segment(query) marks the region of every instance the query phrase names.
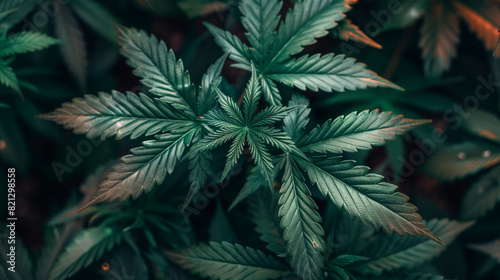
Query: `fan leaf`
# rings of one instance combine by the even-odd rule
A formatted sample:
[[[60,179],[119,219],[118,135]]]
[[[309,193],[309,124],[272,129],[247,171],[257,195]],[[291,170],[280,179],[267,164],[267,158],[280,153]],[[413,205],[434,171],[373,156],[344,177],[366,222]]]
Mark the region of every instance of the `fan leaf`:
[[[8,37],[7,37],[5,41],[0,41],[0,58],[17,54],[22,54],[39,50],[46,48],[59,42],[59,41],[51,37],[41,33],[28,31],[22,31],[24,32],[16,33]]]
[[[127,58],[128,65],[134,68],[133,73],[138,77],[142,78],[141,82],[146,86],[150,87],[149,91],[157,96],[161,97],[161,100],[171,105],[178,110],[184,113],[188,118],[197,119],[195,111],[197,107],[196,102],[196,96],[194,87],[191,83],[189,73],[185,70],[181,60],[177,60],[172,50],[169,50],[163,41],[159,42],[153,35],[149,36],[143,31],[138,31],[133,28],[129,29],[121,27],[118,28],[120,49],[121,54]]]
[[[172,174],[177,162],[181,157],[187,145],[189,145],[200,128],[200,125],[190,125],[178,130],[172,131],[171,133],[158,135],[155,140],[151,140],[143,142],[144,146],[132,149],[132,153],[121,158],[121,163],[114,166],[106,178],[101,184],[93,199],[79,210],[80,211],[92,205],[105,201],[112,201],[118,199],[122,201],[130,197],[135,199],[144,192],[149,192],[154,186],[162,183],[167,174]]]
[[[303,160],[298,161],[299,165],[306,171],[312,183],[316,184],[322,195],[330,198],[338,209],[343,209],[350,215],[352,219],[357,218],[366,226],[370,226],[376,230],[382,229],[385,233],[403,235],[407,234],[414,235],[421,235],[442,244],[443,242],[424,225],[421,217],[417,212],[417,207],[408,202],[409,197],[401,193],[396,192],[397,186],[388,183],[382,182],[383,176],[369,173],[369,168],[364,166],[355,166],[355,161],[342,161],[338,158],[331,158],[323,161],[308,162]]]
[[[304,178],[300,172],[295,162],[289,157],[285,157],[283,181],[280,191],[281,196],[279,200],[279,215],[281,219],[280,225],[283,230],[283,238],[286,242],[286,252],[291,260],[290,263],[296,274],[304,280],[315,279],[321,279],[321,270],[323,266],[323,259],[322,255],[325,251],[324,242],[322,238],[324,231],[320,224],[322,220],[318,212],[318,208],[311,197],[311,194],[304,182]]]
[[[297,59],[290,60],[285,63],[278,66],[266,73],[267,77],[292,87],[296,87],[302,90],[308,89],[316,92],[320,90],[326,92],[331,92],[335,91],[342,92],[349,90],[365,89],[368,87],[375,87],[380,86],[385,87],[389,87],[402,90],[402,88],[380,77],[372,71],[367,69],[365,64],[357,63],[355,59],[351,58],[346,58],[344,54],[339,55],[329,54],[324,55],[316,54],[312,56],[305,55]]]
[[[219,243],[211,242],[208,244],[201,244],[197,246],[174,251],[167,252],[167,255],[171,261],[194,274],[198,274],[202,277],[209,277],[213,279],[229,280],[274,279],[282,276],[285,272],[286,266],[261,252],[248,247],[245,248],[238,244],[234,245],[225,242]]]
[[[193,121],[187,121],[183,119],[164,103],[157,100],[153,100],[140,92],[139,96],[131,92],[127,92],[126,95],[114,90],[111,94],[101,92],[98,96],[90,95],[85,95],[84,98],[76,98],[70,103],[64,103],[61,108],[56,109],[54,112],[39,116],[44,119],[50,120],[62,125],[68,129],[74,129],[74,133],[79,134],[85,134],[90,138],[99,137],[103,140],[114,136],[119,139],[130,135],[131,139],[135,139],[142,135],[149,136],[157,133],[192,125]]]
[[[424,238],[409,236],[403,237],[399,236],[391,237],[381,235],[376,239],[367,247],[362,255],[368,257],[369,260],[350,265],[348,269],[363,274],[380,275],[385,272],[390,272],[402,269],[411,269],[431,260],[443,252],[446,247]],[[462,232],[471,226],[474,222],[461,223],[456,221],[445,219],[433,219],[425,223],[431,231],[439,237],[444,243],[449,244]]]
[[[271,192],[267,189],[260,189],[249,199],[247,201],[251,215],[251,220],[256,226],[255,230],[260,234],[260,239],[267,243],[266,248],[278,255],[285,253],[285,248],[286,244],[283,238],[282,230],[280,227],[279,210],[278,203]]]
[[[396,135],[400,135],[428,121],[424,120],[415,120],[403,118],[401,115],[394,115],[389,112],[380,112],[376,110],[370,112],[366,110],[360,113],[354,112],[346,116],[341,116],[332,121],[328,120],[323,126],[318,126],[311,131],[308,135],[297,142],[297,146],[305,153],[328,153],[356,152],[360,150],[368,150],[375,146],[381,146],[385,144],[387,140],[391,140],[395,139]]]

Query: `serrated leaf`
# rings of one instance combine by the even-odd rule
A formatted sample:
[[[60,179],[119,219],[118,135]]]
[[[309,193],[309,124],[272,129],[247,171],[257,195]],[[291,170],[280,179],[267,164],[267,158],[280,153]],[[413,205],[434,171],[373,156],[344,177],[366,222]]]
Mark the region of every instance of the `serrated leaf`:
[[[424,61],[424,70],[427,77],[436,78],[451,67],[451,59],[457,55],[456,45],[459,41],[460,30],[458,17],[452,7],[437,1],[434,1],[430,9],[427,10],[424,16],[424,21],[420,31],[421,37],[420,36],[419,46],[422,50],[422,57]]]
[[[333,36],[342,40],[347,41],[353,41],[360,42],[364,44],[378,49],[382,49],[382,46],[367,35],[362,31],[361,31],[357,25],[353,24],[351,20],[345,19],[338,23],[339,25],[334,29],[331,32]]]
[[[255,192],[247,201],[252,222],[256,225],[255,229],[260,235],[261,240],[267,243],[266,248],[278,255],[285,253],[285,248],[286,244],[283,238],[283,234],[280,225],[278,201],[274,199],[273,194],[267,189],[261,189]]]
[[[235,199],[234,199],[229,208],[230,211],[244,199],[250,195],[258,190],[261,186],[265,186],[266,184],[265,180],[261,175],[260,171],[258,168],[254,167],[250,172],[250,173],[247,177],[245,183]]]
[[[273,80],[266,76],[262,76],[262,78],[260,79],[262,87],[263,94],[266,101],[267,102],[272,105],[281,105],[282,101],[282,99],[278,88],[276,84]]]
[[[190,171],[188,179],[190,183],[190,187],[189,192],[183,205],[183,208],[187,207],[192,201],[194,197],[205,185],[208,179],[209,174],[212,172],[212,167],[210,164],[212,157],[211,153],[206,151],[200,151],[188,155],[189,162],[188,167]]]
[[[191,83],[189,73],[185,70],[181,60],[177,60],[173,51],[168,49],[163,41],[158,42],[155,36],[149,36],[143,31],[139,31],[134,28],[129,29],[124,27],[118,27],[120,49],[120,53],[127,58],[128,65],[134,68],[133,72],[136,76],[140,77],[143,84],[149,87],[149,91],[158,96],[164,101],[183,113],[188,117],[194,120],[198,118],[195,112],[197,107],[196,102],[196,96],[194,87]]]
[[[473,185],[466,193],[463,199],[460,216],[464,220],[476,219],[481,217],[494,208],[497,203],[500,202],[500,180],[499,176],[500,172],[500,166],[496,166],[490,170],[477,181]]]
[[[337,26],[337,22],[345,18],[345,12],[349,11],[350,7],[342,0],[307,0],[305,1],[297,1],[293,10],[288,11],[285,21],[281,24],[279,28],[267,62],[262,72],[266,73],[267,66],[273,67],[279,63],[287,60],[290,56],[301,52],[305,46],[315,43],[317,38],[323,37],[328,34],[327,30]]]
[[[230,280],[274,279],[283,275],[287,268],[279,262],[261,252],[248,247],[245,248],[238,244],[232,245],[226,242],[219,243],[211,242],[208,244],[201,244],[197,246],[174,251],[167,252],[167,255],[171,261],[194,274],[198,274],[202,277],[209,277],[212,279]]]
[[[19,82],[16,75],[13,70],[12,67],[10,67],[6,61],[0,59],[0,83],[5,86],[11,88],[20,95],[21,93],[19,86]]]
[[[250,52],[249,48],[241,42],[239,38],[233,35],[229,32],[223,30],[208,23],[204,23],[208,30],[214,37],[216,43],[223,48],[224,52],[230,52],[230,58],[239,63],[236,65],[232,65],[246,70],[250,70],[250,63],[251,59]]]
[[[243,26],[247,31],[246,36],[248,40],[253,47],[253,51],[254,55],[253,59],[257,64],[259,68],[265,65],[276,33],[275,31],[280,19],[280,13],[282,5],[282,1],[272,0],[246,0],[240,2],[239,9],[242,15],[241,20]]]
[[[161,184],[164,180],[167,174],[172,174],[177,162],[181,157],[187,145],[189,145],[200,128],[198,125],[190,125],[178,130],[172,131],[168,134],[157,135],[156,140],[151,140],[143,142],[143,147],[131,149],[132,153],[121,158],[122,162],[114,166],[106,178],[100,185],[98,190],[91,201],[81,208],[80,211],[92,205],[105,201],[112,201],[118,199],[122,201],[130,197],[135,199],[144,192],[147,193],[155,186]]]
[[[305,129],[309,121],[309,114],[311,110],[309,107],[309,101],[306,97],[297,94],[293,94],[289,102],[288,107],[301,106],[295,110],[290,112],[283,120],[284,124],[283,129],[290,138],[295,142],[299,141],[302,137]]]
[[[135,139],[143,135],[148,136],[153,135],[157,133],[192,125],[192,121],[185,120],[165,104],[157,100],[153,100],[140,92],[138,96],[130,91],[125,94],[115,91],[110,94],[102,92],[97,96],[93,95],[85,95],[84,98],[76,98],[70,103],[64,103],[61,108],[56,109],[54,112],[40,116],[41,118],[52,121],[62,125],[68,129],[73,129],[75,134],[85,134],[89,138],[100,137],[101,140],[115,136],[118,140],[130,135],[130,139]]]
[[[478,36],[478,38],[482,40],[486,49],[489,50],[494,50],[495,48],[498,37],[498,27],[493,23],[489,21],[478,13],[469,7],[457,1],[452,1],[453,5],[460,16],[467,24],[470,30]]]
[[[198,115],[202,115],[206,114],[209,110],[213,108],[214,104],[217,99],[217,94],[213,91],[212,87],[218,87],[222,79],[220,75],[221,72],[227,57],[229,54],[228,52],[221,57],[213,64],[208,68],[207,72],[203,76],[201,84],[199,90],[197,101],[197,111]]]
[[[436,153],[427,160],[422,169],[431,176],[439,179],[443,181],[450,181],[474,174],[483,169],[494,165],[500,162],[500,148],[485,142],[465,142],[463,143],[450,145],[443,147],[436,151]]]
[[[395,139],[396,135],[400,135],[428,121],[424,120],[415,120],[403,118],[401,115],[394,115],[389,112],[380,112],[376,110],[370,112],[367,110],[359,113],[354,112],[346,116],[340,116],[333,121],[329,120],[322,126],[318,126],[312,130],[309,134],[297,142],[297,146],[305,153],[328,153],[356,152],[359,150],[368,150],[375,146],[381,146],[385,144],[387,140],[391,140]]]
[[[281,82],[289,86],[304,90],[308,89],[316,92],[320,90],[326,92],[331,92],[335,91],[342,92],[349,90],[365,89],[368,87],[378,87],[376,86],[391,87],[396,89],[403,90],[400,87],[379,76],[373,71],[366,69],[366,65],[361,63],[356,63],[356,60],[352,58],[347,58],[342,54],[339,55],[329,54],[324,55],[316,54],[312,56],[305,55],[297,59],[291,60],[275,68],[272,68],[266,75],[270,78],[276,81]]]
[[[492,242],[480,244],[475,244],[469,245],[469,247],[475,250],[486,254],[490,256],[500,262],[500,239],[498,239]]]
[[[39,50],[46,48],[59,42],[59,41],[51,37],[41,33],[37,32],[27,31],[16,33],[8,37],[4,41],[0,41],[0,58],[17,54],[22,54]]]
[[[413,235],[421,235],[442,244],[443,242],[424,225],[421,217],[417,212],[417,207],[408,202],[409,197],[401,193],[396,192],[397,186],[388,183],[382,182],[383,176],[367,172],[371,169],[364,166],[355,166],[355,161],[348,160],[342,161],[338,158],[331,158],[326,160],[311,162],[301,160],[297,163],[306,171],[312,183],[316,185],[323,196],[329,197],[338,209],[344,208],[352,219],[358,218],[365,226],[369,226],[377,230],[382,229],[386,234]]]
[[[88,63],[87,56],[86,44],[84,39],[84,35],[81,29],[80,25],[70,9],[65,5],[58,4],[59,10],[54,19],[55,31],[57,37],[62,41],[59,45],[62,53],[63,58],[70,72],[76,79],[81,88],[85,88],[87,76],[87,67]]]
[[[324,231],[320,224],[322,220],[318,212],[318,208],[312,198],[309,190],[304,182],[304,178],[298,169],[297,165],[290,157],[286,157],[284,166],[283,183],[280,190],[279,208],[279,215],[281,219],[280,225],[283,230],[283,238],[286,243],[286,252],[290,259],[291,266],[296,274],[304,280],[315,279],[321,279],[321,270],[323,266],[323,260],[322,253],[325,252],[325,246],[322,238]]]
[[[102,226],[97,228],[91,228],[83,231],[73,239],[72,243],[69,244],[61,255],[51,271],[48,278],[53,280],[58,279],[65,279],[73,275],[82,268],[86,267],[96,260],[100,258],[106,251],[110,251],[116,245],[121,242],[122,236],[122,231]]]
[[[103,37],[110,41],[111,43],[115,44],[117,40],[117,35],[114,27],[118,24],[118,20],[98,2],[91,0],[73,0],[68,3],[72,6],[75,12],[87,25],[93,29]]]
[[[405,269],[411,269],[433,259],[446,249],[446,247],[424,238],[409,236],[404,237],[398,236],[391,237],[379,235],[365,250],[366,251],[362,254],[370,259],[366,261],[354,264],[349,266],[349,270],[355,271],[362,274],[379,275],[385,272],[390,272]],[[461,223],[453,220],[443,219],[433,219],[425,223],[431,231],[447,244],[451,243],[459,234],[471,226],[475,222],[469,222]]]

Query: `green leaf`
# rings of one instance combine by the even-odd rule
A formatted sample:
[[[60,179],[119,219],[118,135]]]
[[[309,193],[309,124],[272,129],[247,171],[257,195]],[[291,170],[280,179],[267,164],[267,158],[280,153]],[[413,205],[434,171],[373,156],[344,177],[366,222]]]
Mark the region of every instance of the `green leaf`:
[[[13,34],[3,41],[0,41],[0,58],[17,54],[21,54],[25,53],[32,52],[46,48],[59,42],[59,41],[51,37],[41,33],[28,31],[24,31],[22,32]]]
[[[344,208],[352,219],[357,218],[366,226],[370,226],[376,230],[382,229],[385,233],[403,235],[407,234],[414,235],[421,235],[442,244],[442,241],[423,224],[422,218],[417,212],[417,207],[408,202],[409,197],[401,193],[395,192],[398,186],[383,182],[383,176],[369,173],[370,168],[363,166],[355,166],[355,161],[348,160],[342,161],[338,158],[332,158],[322,161],[309,162],[302,160],[298,161],[299,165],[306,171],[312,183],[316,185],[324,197],[328,196],[338,209]]]
[[[254,167],[250,172],[251,173],[247,176],[246,181],[241,190],[231,204],[229,208],[230,211],[244,199],[250,195],[258,190],[261,186],[265,186],[266,184],[265,180],[261,174],[259,168]]]
[[[403,269],[411,269],[430,261],[446,249],[446,247],[422,237],[405,236],[405,237],[398,236],[390,237],[384,235],[380,235],[364,250],[366,251],[362,254],[370,259],[366,261],[350,265],[348,269],[363,274],[380,275],[385,272],[397,271]],[[431,231],[447,244],[451,243],[459,234],[474,224],[474,222],[461,223],[456,221],[445,219],[433,219],[425,223]]]
[[[297,1],[293,10],[288,11],[285,21],[281,24],[279,28],[267,62],[262,72],[267,73],[266,68],[274,66],[288,59],[290,56],[301,52],[305,46],[315,43],[317,38],[323,37],[328,34],[328,30],[338,25],[337,22],[345,18],[345,12],[350,11],[350,6],[346,4],[343,0],[307,0],[305,1]]]
[[[362,31],[361,31],[357,25],[353,24],[351,20],[347,19],[343,19],[345,20],[340,21],[338,26],[331,31],[333,36],[345,41],[349,41],[349,40],[362,43],[369,46],[380,49],[383,47],[367,35]]]
[[[456,13],[453,8],[446,3],[442,3],[437,1],[433,1],[433,5],[425,12],[423,24],[420,31],[421,35],[419,45],[422,50],[422,57],[424,61],[424,67],[425,75],[433,78],[437,78],[451,67],[451,59],[457,55],[456,45],[459,41],[460,30],[459,25],[459,20]]]
[[[242,125],[245,124],[245,119],[242,113],[239,108],[237,103],[232,100],[232,98],[226,95],[219,90],[220,89],[213,87],[214,91],[216,92],[218,96],[218,100],[221,107],[227,115],[231,121],[238,125]]]
[[[212,109],[217,99],[217,94],[213,91],[212,87],[218,87],[222,79],[220,75],[221,72],[227,57],[229,54],[228,52],[221,57],[212,65],[208,68],[207,73],[203,75],[201,84],[199,88],[199,92],[197,101],[198,109],[197,111],[198,115],[203,115],[207,113],[211,109]]]
[[[309,107],[309,101],[306,97],[297,94],[293,94],[289,102],[288,107],[301,106],[295,110],[291,111],[283,120],[284,124],[284,128],[283,129],[290,138],[295,142],[299,141],[302,137],[305,129],[309,121],[309,114],[311,110]]]
[[[73,0],[69,3],[76,13],[86,24],[112,43],[115,44],[117,40],[117,35],[115,31],[115,26],[118,24],[118,20],[98,2],[91,0]]]
[[[481,110],[478,110],[471,112],[469,117],[464,119],[464,127],[469,131],[477,135],[487,139],[495,142],[500,143],[500,120],[496,116],[489,112]]]
[[[376,110],[370,112],[366,110],[360,113],[354,112],[346,116],[340,116],[333,121],[329,120],[322,126],[318,126],[311,131],[308,135],[297,142],[297,146],[305,153],[328,153],[356,152],[359,150],[368,150],[375,146],[381,146],[385,144],[387,140],[392,140],[396,138],[396,135],[400,135],[412,129],[417,126],[429,122],[424,120],[415,120],[403,118],[401,115],[394,115],[389,112],[380,112]]]
[[[134,68],[133,73],[140,78],[142,83],[150,88],[150,92],[160,97],[162,101],[167,103],[183,113],[188,117],[194,120],[198,118],[195,112],[197,107],[196,102],[196,96],[194,87],[191,83],[189,73],[185,70],[181,60],[176,60],[174,52],[168,49],[163,41],[159,42],[153,35],[149,36],[143,31],[138,31],[134,28],[129,29],[120,26],[118,29],[120,49],[121,54],[127,58],[128,65]]]
[[[280,19],[280,13],[282,5],[282,1],[274,0],[246,0],[241,2],[240,1],[239,9],[242,15],[241,22],[248,33],[245,34],[248,40],[253,47],[252,51],[253,59],[257,64],[259,68],[264,66],[267,61],[272,43],[276,35],[275,31]]]
[[[261,189],[255,192],[247,201],[249,208],[248,208],[251,215],[251,220],[256,226],[255,230],[260,234],[260,239],[267,243],[266,248],[278,255],[285,253],[285,248],[286,244],[283,238],[283,234],[280,225],[278,201],[274,199],[273,194],[267,189]]]
[[[367,69],[365,64],[357,63],[355,59],[351,58],[346,58],[344,54],[339,55],[329,54],[324,55],[316,54],[312,56],[304,55],[297,59],[290,60],[273,68],[266,73],[267,77],[292,87],[296,87],[302,90],[308,89],[316,92],[320,90],[326,92],[331,92],[335,91],[342,92],[349,90],[365,89],[368,87],[375,87],[379,86],[390,87],[401,90],[402,88],[380,77],[372,71]]]
[[[91,228],[83,231],[77,236],[73,240],[66,248],[64,252],[60,256],[57,262],[54,266],[49,275],[48,279],[64,279],[70,277],[83,268],[86,267],[99,258],[107,251],[109,251],[119,243],[121,242],[122,236],[122,231],[106,227],[99,227],[97,228]]]
[[[212,167],[210,163],[212,156],[210,152],[204,151],[197,151],[185,156],[187,156],[189,160],[188,168],[190,171],[188,179],[190,183],[190,187],[189,192],[183,205],[184,210],[192,201],[194,197],[205,185],[209,177],[209,175],[212,171]],[[197,136],[195,139],[199,139]]]
[[[272,187],[273,183],[274,173],[274,168],[270,153],[264,144],[264,141],[255,134],[250,131],[247,139],[248,145],[253,159],[256,166],[260,171],[261,174],[264,178],[266,185]]]
[[[37,0],[4,0],[0,2],[0,14],[9,11],[7,15],[0,20],[0,33],[10,29],[13,26],[23,19],[37,6],[38,2]]]
[[[201,244],[197,246],[174,251],[167,252],[167,255],[171,261],[190,271],[191,273],[200,275],[202,277],[209,277],[212,279],[219,279],[223,280],[230,279],[234,280],[269,279],[274,279],[283,275],[286,271],[286,266],[261,252],[248,247],[245,248],[238,244],[232,245],[226,242],[219,243],[211,242],[208,244]]]
[[[285,157],[283,181],[280,191],[281,196],[279,200],[279,215],[281,219],[280,225],[283,230],[283,237],[286,242],[286,250],[287,254],[291,260],[290,263],[296,274],[304,280],[313,279],[321,279],[321,270],[323,266],[323,259],[322,255],[325,251],[324,243],[322,238],[324,231],[320,224],[322,220],[318,212],[318,208],[311,197],[311,194],[304,182],[304,178],[300,172],[295,162],[289,157]]]
[[[239,38],[233,35],[229,32],[223,30],[208,23],[204,23],[208,30],[214,37],[216,43],[223,48],[224,52],[230,52],[230,58],[239,63],[233,66],[247,70],[250,70],[250,63],[251,59],[250,52],[249,48],[241,42]]]
[[[8,64],[6,61],[0,59],[0,83],[7,87],[11,88],[20,95],[21,93],[19,86],[19,83],[16,75],[13,70]]]
[[[103,140],[107,138],[115,136],[118,140],[130,135],[130,139],[135,139],[143,135],[150,136],[160,132],[181,128],[185,126],[193,125],[193,122],[185,120],[174,111],[167,105],[157,99],[153,100],[140,92],[139,96],[131,92],[124,94],[113,90],[111,94],[101,92],[98,96],[92,95],[85,95],[84,98],[74,98],[72,102],[64,103],[61,108],[56,109],[54,112],[40,116],[41,118],[52,121],[62,125],[68,129],[74,129],[74,133],[79,134],[85,134],[89,138],[99,137]]]
[[[496,240],[491,242],[481,244],[477,244],[469,245],[469,247],[475,250],[486,254],[490,256],[500,262],[500,238]]]
[[[189,145],[200,128],[198,125],[189,125],[184,128],[172,131],[167,134],[163,134],[156,136],[156,140],[151,140],[143,142],[143,147],[135,148],[131,150],[132,154],[127,155],[121,158],[122,162],[114,166],[101,185],[91,201],[81,208],[80,211],[92,205],[105,201],[112,201],[116,199],[123,201],[131,196],[134,200],[144,192],[147,193],[156,185],[162,184],[167,174],[172,174],[177,162],[181,157],[187,145]]]
[[[466,142],[458,144],[449,145],[445,147],[441,147],[436,153],[427,160],[422,169],[431,176],[439,179],[443,181],[449,181],[459,179],[469,175],[475,174],[481,170],[489,167],[495,165],[500,162],[500,148],[485,142],[475,141],[477,142]]]
[[[466,193],[463,199],[460,216],[464,220],[476,219],[481,217],[494,208],[494,207],[500,200],[500,179],[498,175],[500,174],[500,166],[496,166],[490,170],[477,181],[473,185]]]
[[[62,53],[63,58],[70,72],[76,79],[81,88],[85,88],[87,76],[87,68],[88,64],[87,55],[86,44],[84,39],[84,35],[81,29],[80,25],[70,9],[67,5],[58,5],[60,11],[56,15],[54,19],[56,37],[62,41],[59,45]]]
[[[217,203],[214,215],[211,221],[208,231],[210,237],[209,241],[220,242],[226,241],[230,243],[234,243],[238,242],[238,238],[233,229],[227,215],[222,206],[220,200],[217,200]]]

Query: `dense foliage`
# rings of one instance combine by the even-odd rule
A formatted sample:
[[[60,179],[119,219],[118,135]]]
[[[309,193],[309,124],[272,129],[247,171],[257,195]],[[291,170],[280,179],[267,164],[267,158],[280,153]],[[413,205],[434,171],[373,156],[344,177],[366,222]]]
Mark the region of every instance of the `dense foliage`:
[[[17,168],[17,202],[16,273],[9,270],[7,243],[2,241],[1,279],[363,279],[493,279],[500,276],[499,236],[497,203],[500,199],[500,122],[494,94],[500,64],[491,57],[497,46],[500,5],[494,1],[441,0],[362,2],[356,0],[122,1],[115,5],[89,0],[7,0],[0,2],[0,167]],[[41,189],[34,201],[44,201],[45,217],[34,217],[43,224],[43,240],[20,241],[31,233],[22,230],[30,209],[23,198],[30,185]],[[464,49],[459,49],[461,19],[484,44],[484,49],[470,33],[464,40]],[[42,228],[33,228],[30,236],[41,236]],[[416,25],[421,25],[420,36],[412,36]],[[34,20],[45,14],[45,25]],[[456,186],[446,183],[466,179]],[[33,55],[17,62],[17,56]],[[3,237],[10,234],[2,224]],[[420,48],[422,61],[416,58]]]

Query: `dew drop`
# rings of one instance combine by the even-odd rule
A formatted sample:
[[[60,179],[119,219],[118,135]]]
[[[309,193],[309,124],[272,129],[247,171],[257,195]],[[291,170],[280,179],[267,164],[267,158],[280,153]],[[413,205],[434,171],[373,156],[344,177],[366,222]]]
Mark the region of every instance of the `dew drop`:
[[[461,152],[460,153],[459,152],[457,156],[459,159],[463,159],[462,160],[466,158],[466,154],[462,152]]]
[[[485,150],[484,152],[483,150],[482,156],[485,157],[490,157],[491,155],[491,151],[487,150]]]
[[[317,243],[313,241],[313,246],[314,248],[318,248],[318,247]]]

